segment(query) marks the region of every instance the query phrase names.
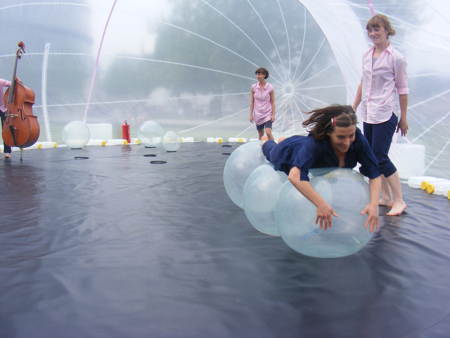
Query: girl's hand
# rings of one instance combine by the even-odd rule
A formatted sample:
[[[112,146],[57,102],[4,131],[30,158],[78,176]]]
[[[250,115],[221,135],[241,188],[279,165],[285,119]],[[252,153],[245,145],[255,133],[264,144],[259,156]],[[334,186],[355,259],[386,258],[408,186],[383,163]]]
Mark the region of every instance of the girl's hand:
[[[402,137],[403,136],[406,136],[408,131],[408,124],[406,120],[407,119],[400,119],[399,123],[398,124],[396,132],[398,132],[400,129]]]
[[[379,218],[378,213],[379,215],[378,205],[376,205],[368,204],[361,212],[362,215],[368,214],[368,217],[364,225],[364,226],[370,230],[370,232],[374,232],[378,228],[379,222]]]
[[[275,122],[276,118],[274,113],[271,118],[271,121],[274,122]]]
[[[316,217],[316,224],[320,224],[319,225],[322,230],[326,230],[332,226],[332,218],[333,216],[338,217],[337,213],[333,210],[331,206],[326,203],[323,204],[318,207],[317,206]]]
[[[253,116],[251,115],[250,114],[249,119],[250,123],[253,123],[254,119],[253,121]]]

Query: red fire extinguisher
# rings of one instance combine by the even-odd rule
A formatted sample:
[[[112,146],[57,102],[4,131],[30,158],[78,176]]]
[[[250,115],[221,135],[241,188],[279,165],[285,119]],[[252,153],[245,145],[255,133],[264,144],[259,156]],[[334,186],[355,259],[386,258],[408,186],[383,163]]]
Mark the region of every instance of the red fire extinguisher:
[[[127,121],[124,121],[122,125],[122,139],[124,139],[129,143],[131,143],[130,132],[130,126],[131,125],[127,124]]]

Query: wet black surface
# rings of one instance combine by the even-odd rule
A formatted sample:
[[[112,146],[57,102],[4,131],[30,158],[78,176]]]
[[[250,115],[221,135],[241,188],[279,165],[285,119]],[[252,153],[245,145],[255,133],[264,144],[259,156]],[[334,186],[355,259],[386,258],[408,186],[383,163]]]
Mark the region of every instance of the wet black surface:
[[[145,147],[94,147],[85,151],[61,149],[24,152],[25,160],[0,161],[0,338],[96,337],[386,337],[437,338],[450,337],[450,202],[444,198],[405,188],[409,207],[407,215],[396,218],[382,217],[382,229],[362,251],[353,256],[339,259],[320,259],[304,257],[290,250],[280,239],[266,236],[253,229],[241,211],[227,197],[222,184],[222,169],[227,157],[222,155],[223,148],[216,144],[184,144],[177,153],[158,152],[157,159],[167,161],[166,165],[150,165]],[[74,156],[88,156],[86,160],[74,160]]]

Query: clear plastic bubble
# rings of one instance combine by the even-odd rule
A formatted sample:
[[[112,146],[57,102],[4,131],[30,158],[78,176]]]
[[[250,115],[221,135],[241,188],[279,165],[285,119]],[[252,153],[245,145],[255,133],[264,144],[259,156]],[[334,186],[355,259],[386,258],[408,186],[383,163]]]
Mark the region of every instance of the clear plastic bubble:
[[[265,158],[262,152],[260,142],[249,142],[239,147],[235,150],[233,152],[227,160],[224,168],[223,177],[225,189],[228,195],[233,202],[240,207],[243,208],[243,191],[245,183],[247,179],[253,171],[255,169],[260,165],[265,163]]]
[[[162,142],[163,146],[166,151],[177,151],[180,147],[181,139],[176,133],[172,131],[168,131],[168,132],[164,134]]]
[[[139,137],[144,145],[150,147],[157,147],[161,145],[163,136],[164,134],[164,130],[158,122],[152,121],[145,121],[141,126],[139,130]]]
[[[274,170],[272,166],[264,163],[253,171],[248,178],[245,184],[243,193],[244,197],[244,207],[245,213],[250,223],[259,231],[268,235],[279,236],[278,228],[275,222],[274,211],[277,201],[279,193],[283,185],[287,180],[286,174],[280,171]]]
[[[63,129],[63,141],[69,148],[76,149],[85,147],[88,143],[90,139],[90,132],[87,124],[81,121],[73,121],[65,125]]]
[[[315,189],[333,208],[339,216],[333,218],[333,224],[330,230],[322,230],[315,224],[316,214],[316,207],[308,200],[289,182],[285,183],[280,193],[275,210],[275,217],[281,236],[288,246],[298,252],[308,256],[328,258],[347,256],[355,253],[367,244],[374,234],[363,226],[367,216],[362,216],[360,213],[369,201],[369,192],[368,185],[360,174],[350,169],[336,169],[327,174],[312,178],[311,183]]]

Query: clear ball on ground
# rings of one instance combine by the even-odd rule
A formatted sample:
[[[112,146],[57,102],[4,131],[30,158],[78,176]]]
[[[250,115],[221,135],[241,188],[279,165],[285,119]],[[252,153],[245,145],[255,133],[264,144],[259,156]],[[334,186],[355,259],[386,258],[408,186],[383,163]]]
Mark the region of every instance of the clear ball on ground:
[[[144,122],[139,129],[138,135],[144,145],[148,147],[157,147],[161,145],[163,136],[165,132],[161,125],[155,121],[148,120]]]
[[[162,144],[163,142],[163,146],[166,151],[177,151],[180,147],[181,139],[176,133],[172,131],[168,131],[168,132],[164,134]]]
[[[250,142],[242,145],[235,149],[227,160],[224,168],[223,177],[225,189],[231,200],[239,207],[243,208],[243,189],[246,181],[254,169],[266,162],[262,152],[260,142],[256,141],[257,142]]]
[[[333,224],[330,230],[322,230],[315,224],[316,214],[316,207],[300,193],[296,189],[290,182],[284,183],[275,210],[275,219],[281,236],[288,246],[294,250],[305,255],[314,257],[329,258],[348,256],[357,252],[369,242],[373,234],[363,226],[368,216],[360,214],[369,201],[369,188],[362,175],[350,169],[336,169],[324,175],[312,178],[311,183],[316,191],[332,206],[339,216],[333,218]]]
[[[279,193],[283,185],[287,180],[287,175],[283,172],[274,170],[272,166],[268,164],[262,164],[252,172],[246,181],[243,192],[244,201],[243,205],[245,213],[250,223],[259,231],[266,234],[274,236],[279,236],[279,231],[275,222],[274,211],[277,201]]]
[[[68,147],[73,149],[77,149],[85,147],[88,143],[90,139],[90,132],[87,124],[82,121],[72,121],[65,125],[63,129],[63,141]]]

